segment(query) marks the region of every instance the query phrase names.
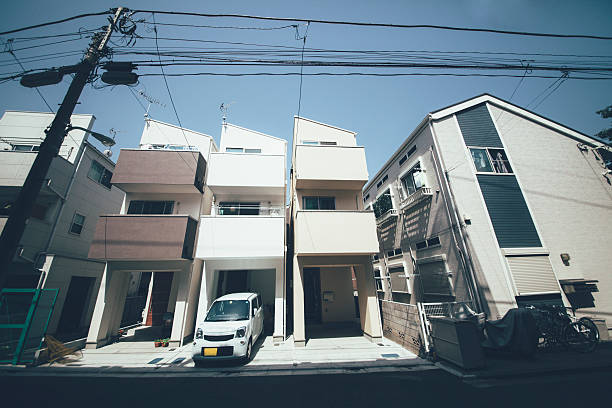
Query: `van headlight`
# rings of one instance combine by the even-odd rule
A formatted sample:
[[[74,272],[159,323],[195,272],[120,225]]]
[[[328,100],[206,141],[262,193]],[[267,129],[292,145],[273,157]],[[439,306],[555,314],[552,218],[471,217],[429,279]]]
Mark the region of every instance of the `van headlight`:
[[[201,328],[198,328],[196,332],[196,339],[202,339],[203,337],[203,332]]]
[[[246,327],[241,327],[237,329],[235,336],[237,338],[241,338],[245,337],[246,333]]]

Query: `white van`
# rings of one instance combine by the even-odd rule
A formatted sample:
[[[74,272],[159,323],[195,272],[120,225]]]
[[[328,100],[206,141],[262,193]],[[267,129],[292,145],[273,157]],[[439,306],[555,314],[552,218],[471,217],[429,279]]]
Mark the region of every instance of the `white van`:
[[[253,344],[258,340],[263,330],[264,313],[260,295],[255,293],[235,293],[222,296],[214,301],[207,313],[204,321],[198,322],[192,349],[193,359],[197,366],[208,360],[241,358],[246,362],[250,361]]]

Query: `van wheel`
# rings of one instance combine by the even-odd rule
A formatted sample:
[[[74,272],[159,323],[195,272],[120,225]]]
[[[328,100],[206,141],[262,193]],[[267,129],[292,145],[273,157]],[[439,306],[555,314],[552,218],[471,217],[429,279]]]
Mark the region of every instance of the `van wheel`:
[[[252,342],[250,338],[247,346],[247,350],[244,358],[244,362],[245,364],[249,362],[251,357],[252,349]]]

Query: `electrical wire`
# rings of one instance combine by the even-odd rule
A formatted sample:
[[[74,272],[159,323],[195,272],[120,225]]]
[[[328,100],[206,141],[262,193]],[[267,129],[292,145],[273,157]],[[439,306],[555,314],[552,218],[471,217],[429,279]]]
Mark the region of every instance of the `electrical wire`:
[[[300,70],[299,93],[298,102],[297,117],[300,118],[301,107],[302,93],[303,78],[304,58],[304,50],[308,34],[309,26],[310,26],[308,23],[304,36],[301,38],[303,42],[302,46],[301,59]],[[299,126],[300,120],[298,119],[296,126],[296,139],[298,138],[299,132]],[[296,39],[299,40],[299,34],[297,26],[296,29]]]
[[[0,32],[0,35],[5,35],[23,31],[38,28],[54,25],[70,21],[87,17],[103,15],[115,13],[117,9],[111,9],[105,11],[99,12],[87,13],[74,16],[62,19],[44,23],[19,28],[2,32]]]
[[[163,67],[160,64],[160,68],[169,97],[177,120],[183,136],[188,146],[190,145],[188,140],[186,136],[172,96],[167,80]],[[158,44],[157,35],[158,34],[156,25],[154,27],[156,48],[158,48]],[[184,158],[179,153],[179,156],[191,170],[194,170]],[[191,151],[193,159],[197,164],[197,158],[193,152]],[[155,24],[155,16],[153,13],[152,17]],[[161,57],[158,52],[159,59]]]
[[[280,30],[290,28],[295,28],[296,26],[295,24],[276,27],[255,27],[233,26],[222,26],[202,25],[188,24],[166,23],[159,23],[161,22],[154,23],[143,20],[139,22],[146,24],[153,24],[166,26],[185,27],[197,28],[220,29],[225,29],[248,30],[259,30],[263,31]]]
[[[253,19],[257,20],[280,21],[327,24],[334,25],[341,25],[390,28],[404,28],[411,29],[420,28],[444,30],[474,32],[482,32],[498,34],[560,38],[576,38],[606,40],[612,40],[611,36],[605,36],[578,34],[566,34],[544,33],[490,29],[423,24],[414,25],[383,23],[375,23],[351,21],[329,20],[294,18],[269,17],[238,14],[219,14],[171,11],[151,10],[131,10],[134,14],[139,13],[154,13],[166,15],[191,16],[202,17],[225,18]]]

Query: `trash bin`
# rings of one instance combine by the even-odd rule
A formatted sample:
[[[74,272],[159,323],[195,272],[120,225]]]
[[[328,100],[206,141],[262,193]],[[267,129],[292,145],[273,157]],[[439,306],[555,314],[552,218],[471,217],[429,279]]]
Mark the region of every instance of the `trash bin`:
[[[463,320],[445,317],[430,317],[435,354],[441,359],[449,361],[465,369],[471,369],[485,367],[484,354],[480,342],[480,337],[477,326],[474,322],[467,320]]]

